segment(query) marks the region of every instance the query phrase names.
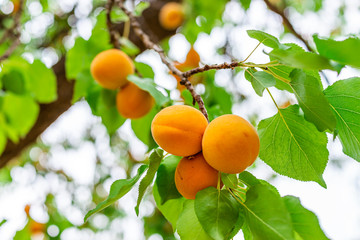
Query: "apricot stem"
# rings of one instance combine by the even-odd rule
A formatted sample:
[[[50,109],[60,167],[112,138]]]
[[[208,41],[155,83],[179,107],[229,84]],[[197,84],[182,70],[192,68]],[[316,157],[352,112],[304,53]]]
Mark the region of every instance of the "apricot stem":
[[[242,61],[240,62],[244,62],[247,61],[256,50],[265,40],[264,40],[260,42],[259,42],[256,47],[252,50],[248,56]]]
[[[234,194],[231,189],[227,188],[227,189],[230,193],[235,199],[237,201],[241,204],[242,204],[245,202],[245,198],[244,200],[243,198],[239,196]],[[242,201],[239,201],[239,197],[241,200]]]
[[[220,192],[221,186],[221,174],[219,171],[218,176],[217,188]]]

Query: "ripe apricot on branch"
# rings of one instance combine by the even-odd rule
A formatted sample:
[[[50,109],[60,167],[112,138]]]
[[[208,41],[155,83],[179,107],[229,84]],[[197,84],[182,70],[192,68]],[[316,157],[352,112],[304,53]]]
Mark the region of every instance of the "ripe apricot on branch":
[[[178,3],[174,2],[169,2],[164,5],[160,10],[159,15],[159,21],[161,26],[165,29],[170,30],[174,30],[180,26],[183,23],[184,19],[184,14],[182,5]]]
[[[239,173],[243,171],[255,161],[258,155],[260,144],[258,135],[254,127],[246,120],[236,115],[227,114],[219,117],[215,119],[210,123],[205,131],[202,143],[203,153],[204,157],[208,163],[210,165],[217,170],[229,174]]]
[[[179,156],[188,156],[193,155],[201,151],[201,143],[204,132],[208,124],[207,120],[200,111],[192,107],[184,105],[173,105],[162,110],[155,116],[152,122],[151,129],[152,135],[157,144],[167,152]]]
[[[198,153],[198,154],[192,157],[185,157],[181,159],[176,169],[175,174],[175,182],[177,189],[181,195],[188,199],[195,199],[196,193],[201,190],[211,186],[217,188],[218,176],[219,172],[211,167],[205,160],[202,153]]]
[[[122,88],[117,94],[116,99],[116,105],[119,112],[123,117],[133,119],[141,118],[145,115],[150,111],[154,104],[154,100],[152,96],[147,92],[139,88],[138,86],[131,82],[130,82]]]
[[[120,88],[128,82],[126,78],[130,74],[134,74],[134,65],[132,61],[129,56],[122,51],[117,49],[110,49],[102,52],[97,55],[93,60],[90,67],[91,73],[94,79],[103,87],[109,89],[115,89]]]

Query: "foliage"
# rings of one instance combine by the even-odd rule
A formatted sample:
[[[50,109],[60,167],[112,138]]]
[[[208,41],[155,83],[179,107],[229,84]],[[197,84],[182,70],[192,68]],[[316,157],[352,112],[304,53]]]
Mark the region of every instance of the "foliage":
[[[104,1],[93,1],[93,7],[88,16],[94,25],[88,38],[77,36],[80,31],[74,22],[79,21],[81,13],[74,4],[69,11],[54,9],[53,2],[40,0],[41,12],[50,14],[55,22],[44,28],[44,35],[37,37],[32,35],[27,43],[23,42],[10,56],[1,61],[0,70],[0,157],[9,142],[16,144],[27,136],[38,120],[42,107],[58,100],[59,73],[41,58],[46,49],[54,50],[57,60],[65,61],[65,77],[74,84],[71,105],[83,101],[106,129],[106,137],[100,140],[89,128],[83,141],[94,145],[105,142],[116,157],[115,163],[108,164],[100,152],[96,157],[96,175],[92,186],[86,186],[91,190],[90,204],[75,203],[84,216],[84,224],[76,226],[59,210],[53,194],[49,191],[43,204],[47,210],[49,220],[44,226],[56,225],[60,233],[72,227],[102,231],[91,222],[102,214],[110,221],[126,216],[125,210],[113,204],[137,187],[137,200],[133,211],[148,224],[156,216],[153,231],[173,239],[175,231],[182,239],[231,239],[241,231],[246,239],[287,239],[329,239],[321,228],[316,215],[304,207],[296,196],[280,196],[276,187],[246,171],[239,174],[221,174],[221,183],[217,188],[209,187],[197,193],[195,200],[189,200],[182,197],[175,187],[174,176],[180,157],[165,153],[158,147],[151,135],[151,121],[162,108],[179,103],[199,107],[188,90],[172,89],[163,86],[156,80],[157,74],[153,65],[140,62],[136,57],[144,51],[143,46],[137,42],[131,42],[130,20],[120,8],[114,6],[110,17],[114,25],[110,32]],[[313,35],[314,51],[307,51],[295,43],[283,43],[282,35],[274,36],[261,30],[247,30],[248,37],[258,42],[256,49],[248,49],[251,54],[243,60],[233,57],[229,48],[233,47],[229,38],[217,49],[220,56],[238,63],[236,67],[226,67],[230,76],[229,86],[219,85],[215,70],[205,67],[196,76],[195,90],[200,92],[210,120],[225,114],[231,114],[246,97],[242,95],[239,79],[248,79],[257,98],[270,96],[276,109],[272,116],[264,119],[251,116],[260,138],[260,159],[278,174],[302,181],[313,181],[326,188],[326,184],[323,175],[329,160],[328,137],[339,138],[344,153],[360,163],[360,77],[356,76],[343,80],[338,79],[324,89],[325,78],[320,77],[322,71],[338,74],[345,69],[357,70],[360,66],[360,36],[344,36],[339,40],[332,37]],[[115,97],[118,90],[103,89],[95,82],[90,72],[91,60],[102,51],[114,47],[113,33],[119,26],[123,27],[118,41],[123,51],[133,58],[136,72],[127,79],[143,90],[150,93],[156,103],[147,115],[139,119],[127,120],[117,112]],[[212,5],[206,0],[184,0],[186,22],[177,30],[192,46],[203,37],[240,24],[227,20],[224,11],[229,11],[230,4],[235,4],[245,12],[252,8],[252,0],[227,1],[221,0]],[[44,146],[40,140],[20,157],[20,168],[28,167],[34,170],[37,176],[49,177],[49,173],[55,174],[71,190],[81,187],[63,171],[51,167],[43,160],[51,157],[53,146]],[[318,12],[323,6],[323,0],[309,1],[283,0],[274,4],[279,11],[290,8],[300,14],[307,12]],[[122,127],[128,127],[147,149],[143,159],[139,162],[132,157],[127,138],[120,133]],[[273,93],[281,91],[296,99],[297,103],[282,109]],[[20,22],[24,32],[35,18],[26,2]],[[29,239],[31,235],[31,224],[34,220],[28,215],[26,224],[15,235],[14,239]],[[259,46],[265,47],[264,57],[270,61],[263,63],[255,63],[247,60]],[[11,165],[0,169],[0,184],[6,186],[12,185]],[[14,24],[13,16],[0,13],[1,28],[0,37]],[[141,207],[143,202],[151,202],[157,206],[156,214],[151,217],[142,215]],[[152,7],[151,3],[142,1],[134,8],[134,14],[139,17],[144,16]],[[111,168],[123,168],[127,179],[112,179]],[[0,43],[0,56],[10,49],[12,41],[8,40]],[[106,198],[99,193],[109,181],[112,183]],[[65,141],[58,144],[65,148],[73,149],[80,147]],[[165,39],[159,44],[165,48],[169,45],[170,39]],[[6,227],[9,221],[0,219],[0,228]],[[171,224],[172,230],[164,230],[164,224]],[[163,52],[154,47],[161,54],[167,55],[167,49]],[[45,232],[48,239],[56,239]],[[74,44],[68,44],[69,39],[74,39]],[[34,158],[36,151],[42,152]]]

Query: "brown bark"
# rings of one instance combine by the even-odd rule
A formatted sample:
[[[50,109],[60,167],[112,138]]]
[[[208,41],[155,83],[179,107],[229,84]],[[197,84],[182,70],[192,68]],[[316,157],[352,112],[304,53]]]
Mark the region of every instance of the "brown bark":
[[[73,94],[74,81],[66,79],[65,70],[65,60],[63,57],[53,68],[57,78],[57,89],[58,97],[56,101],[49,104],[40,104],[40,112],[37,121],[27,135],[16,144],[9,140],[4,151],[0,157],[0,168],[4,167],[10,160],[16,157],[27,147],[36,141],[43,131],[47,129],[59,116],[71,107],[71,102]],[[150,7],[144,11],[142,16],[137,19],[142,25],[146,33],[148,34],[157,42],[174,34],[174,31],[168,31],[162,28],[160,25],[157,17],[160,9],[166,1],[152,1]],[[141,40],[134,34],[133,30],[130,31],[129,39],[141,49],[141,51],[146,49]],[[123,23],[113,27],[122,34],[124,27]]]

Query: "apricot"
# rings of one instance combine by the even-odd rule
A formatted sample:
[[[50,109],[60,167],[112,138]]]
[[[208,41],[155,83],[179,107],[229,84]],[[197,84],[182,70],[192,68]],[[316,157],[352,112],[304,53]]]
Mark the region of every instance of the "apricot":
[[[159,15],[159,20],[160,24],[164,29],[169,30],[174,30],[180,26],[183,23],[184,19],[184,13],[182,5],[178,3],[174,2],[169,2],[164,5],[160,10]]]
[[[185,157],[181,159],[176,169],[175,174],[175,184],[180,194],[184,197],[188,199],[195,199],[197,192],[208,187],[212,186],[216,188],[218,181],[218,176],[219,172],[210,166],[205,160],[202,153],[198,153],[198,154],[192,157]]]
[[[213,120],[206,129],[203,137],[202,148],[204,157],[208,164],[217,170],[226,173],[233,174],[242,172],[255,161],[259,153],[260,144],[258,135],[254,127],[247,121],[241,117],[229,114],[227,115],[223,115]]]
[[[109,89],[115,89],[120,88],[128,83],[127,76],[134,73],[134,65],[132,61],[129,56],[122,51],[117,49],[110,49],[102,52],[95,56],[92,62],[90,67],[91,73],[94,79],[103,87]]]
[[[122,116],[126,118],[135,119],[141,118],[147,114],[152,108],[154,104],[154,100],[152,96],[148,92],[141,89],[138,86],[131,82],[130,82],[122,88],[117,94],[116,99],[116,103],[117,109]]]
[[[161,110],[154,118],[151,125],[152,136],[157,144],[166,151],[171,154],[179,156],[188,156],[193,155],[201,151],[201,143],[204,132],[208,124],[207,120],[200,111],[192,107],[184,105],[172,105],[174,106],[167,107]]]
[[[33,234],[37,234],[45,232],[46,225],[42,223],[37,222],[33,220],[29,220],[31,221],[30,224],[30,232]]]
[[[25,214],[26,212],[27,217],[29,217],[30,207],[31,206],[27,204],[24,208]]]
[[[200,58],[200,57],[196,50],[192,47],[191,48],[188,53],[186,57],[186,59],[184,63],[184,65],[188,66],[189,67],[194,68],[199,66]]]

